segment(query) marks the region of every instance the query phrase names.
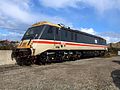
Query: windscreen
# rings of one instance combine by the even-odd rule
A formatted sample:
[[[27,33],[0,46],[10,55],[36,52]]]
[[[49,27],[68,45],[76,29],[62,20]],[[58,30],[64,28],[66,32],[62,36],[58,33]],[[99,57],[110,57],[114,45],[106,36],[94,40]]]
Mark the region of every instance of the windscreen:
[[[39,26],[35,27],[32,27],[27,30],[22,39],[22,40],[31,39],[39,39],[37,38],[41,35],[40,34],[43,30],[44,26]]]

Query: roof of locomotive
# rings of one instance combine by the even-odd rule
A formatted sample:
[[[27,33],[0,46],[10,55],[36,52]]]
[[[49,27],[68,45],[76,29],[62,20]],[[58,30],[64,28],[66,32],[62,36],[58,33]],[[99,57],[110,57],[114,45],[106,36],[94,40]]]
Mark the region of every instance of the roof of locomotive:
[[[32,25],[32,27],[44,25],[48,25],[53,26],[60,28],[61,28],[61,26],[56,24],[55,24],[45,21],[41,22],[39,22]]]
[[[54,26],[60,28],[64,28],[66,30],[74,32],[83,34],[89,36],[97,38],[104,40],[106,40],[98,36],[94,35],[84,32],[81,31],[68,28],[65,27],[60,25],[61,24],[55,24],[45,21],[42,22],[39,22],[32,25],[32,27],[40,26],[43,25],[47,25]]]
[[[84,32],[83,32],[79,30],[71,29],[63,28],[69,31],[78,33],[82,34],[93,37],[105,40],[104,38],[94,35]]]

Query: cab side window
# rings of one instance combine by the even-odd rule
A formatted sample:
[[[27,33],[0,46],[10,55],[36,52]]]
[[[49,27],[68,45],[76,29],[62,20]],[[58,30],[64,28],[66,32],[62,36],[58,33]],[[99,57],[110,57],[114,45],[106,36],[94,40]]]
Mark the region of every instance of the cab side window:
[[[71,32],[71,40],[73,40],[73,32]]]
[[[58,32],[58,28],[55,28],[55,32],[57,33],[54,34],[58,35],[59,31]]]
[[[60,32],[59,28],[55,27],[54,28],[54,32],[55,40],[59,41],[60,39]]]
[[[53,28],[55,27],[47,25],[46,25],[46,27],[42,35],[41,39],[52,40],[54,40],[54,33]]]
[[[77,33],[75,33],[75,41],[77,41]]]
[[[48,29],[47,33],[49,33],[47,34],[53,33],[53,28],[55,27],[49,26]]]

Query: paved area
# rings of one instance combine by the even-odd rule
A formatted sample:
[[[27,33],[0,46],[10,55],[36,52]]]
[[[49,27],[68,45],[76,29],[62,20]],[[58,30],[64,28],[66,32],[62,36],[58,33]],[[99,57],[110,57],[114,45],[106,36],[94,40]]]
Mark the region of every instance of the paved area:
[[[56,63],[48,65],[44,65],[38,66],[39,65],[25,66],[23,67],[15,65],[10,65],[0,66],[0,90],[120,90],[120,57],[116,56],[118,57],[102,58],[95,58],[83,59],[75,61],[66,62],[60,63]]]

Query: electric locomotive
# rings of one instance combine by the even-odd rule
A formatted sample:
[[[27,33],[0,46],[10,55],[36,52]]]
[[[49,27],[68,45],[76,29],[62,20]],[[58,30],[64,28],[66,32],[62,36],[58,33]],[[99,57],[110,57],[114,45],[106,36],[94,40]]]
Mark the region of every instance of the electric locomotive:
[[[15,50],[13,50],[12,55],[12,57],[16,59],[17,64],[21,65],[26,64],[35,64],[33,63],[42,64],[54,62],[60,62],[66,60],[74,60],[79,59],[82,57],[99,56],[103,56],[107,50],[106,41],[106,40],[98,36],[93,35],[83,32],[76,30],[74,30],[69,27],[65,27],[64,25],[60,24],[54,24],[49,22],[43,21],[44,22],[39,22],[34,24],[29,28],[28,29],[24,35],[21,41]]]

